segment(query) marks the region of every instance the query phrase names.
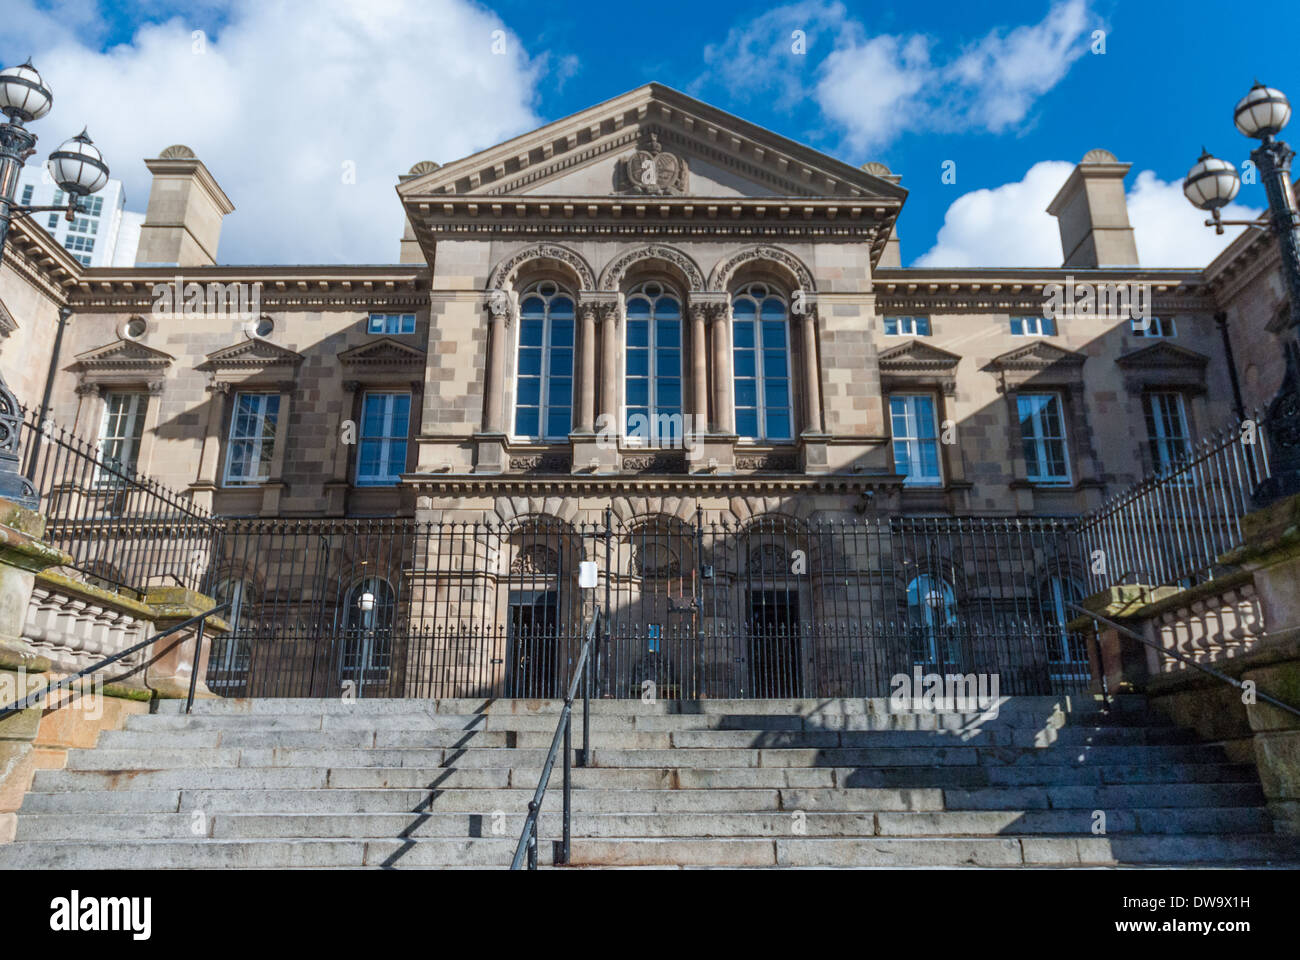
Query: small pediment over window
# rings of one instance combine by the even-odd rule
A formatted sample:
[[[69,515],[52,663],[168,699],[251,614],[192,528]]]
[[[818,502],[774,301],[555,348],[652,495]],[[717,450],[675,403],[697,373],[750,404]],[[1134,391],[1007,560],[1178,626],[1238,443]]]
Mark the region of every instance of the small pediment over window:
[[[0,301],[0,336],[7,337],[18,328],[17,323],[2,301]]]
[[[1025,371],[1037,373],[1049,370],[1068,370],[1075,371],[1083,365],[1087,358],[1084,354],[1063,349],[1045,341],[1036,341],[993,358],[984,368],[992,372]]]
[[[169,366],[176,359],[171,355],[128,339],[119,339],[108,344],[77,355],[70,369],[76,372],[105,371],[127,371],[156,372]]]
[[[1127,353],[1116,359],[1117,365],[1130,369],[1169,369],[1203,371],[1208,364],[1210,358],[1197,352],[1165,342],[1161,342],[1150,346]]]
[[[425,364],[427,357],[426,353],[410,345],[389,337],[383,337],[340,352],[337,359],[345,366],[355,368],[422,368]]]
[[[881,372],[900,373],[941,373],[953,371],[961,360],[960,356],[919,341],[909,341],[882,352],[877,359]]]
[[[263,369],[273,367],[298,367],[305,358],[299,353],[258,338],[250,338],[241,342],[222,348],[207,355],[206,360],[195,368],[207,371]]]

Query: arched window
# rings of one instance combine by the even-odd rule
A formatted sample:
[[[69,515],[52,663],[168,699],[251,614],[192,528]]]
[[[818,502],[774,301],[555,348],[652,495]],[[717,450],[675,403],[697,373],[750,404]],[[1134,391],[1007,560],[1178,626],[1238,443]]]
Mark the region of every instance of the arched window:
[[[770,441],[788,441],[793,439],[788,313],[785,301],[766,283],[751,283],[734,293],[732,303],[732,317],[736,432],[743,439]]]
[[[956,662],[958,653],[954,631],[957,622],[955,596],[952,586],[942,579],[926,573],[911,580],[907,588],[908,618],[912,640],[912,655],[915,662],[934,665],[942,658],[949,663]]]
[[[660,282],[650,281],[635,287],[626,297],[626,435],[631,440],[639,439],[646,445],[676,445],[681,439],[682,385],[682,328],[680,300]]]
[[[1084,596],[1084,589],[1073,577],[1053,575],[1044,583],[1041,596],[1043,616],[1048,618],[1057,641],[1056,646],[1051,652],[1051,659],[1067,663],[1084,662],[1087,658],[1083,639],[1067,633],[1065,625],[1076,617],[1076,613],[1065,605],[1069,603],[1078,603]]]
[[[514,434],[520,437],[541,440],[566,440],[572,427],[575,319],[574,299],[555,283],[545,281],[534,285],[525,292],[520,301],[520,326],[516,388]]]
[[[360,578],[349,590],[346,599],[344,634],[341,668],[342,678],[366,681],[381,681],[386,679],[391,656],[395,603],[394,591],[389,582],[375,575]]]
[[[256,630],[255,614],[251,600],[252,590],[247,582],[238,578],[227,578],[218,582],[214,590],[216,600],[220,603],[230,602],[231,606],[222,616],[230,626],[230,632],[214,636],[210,653],[207,682],[210,688],[228,688],[242,685],[247,679],[252,644]]]

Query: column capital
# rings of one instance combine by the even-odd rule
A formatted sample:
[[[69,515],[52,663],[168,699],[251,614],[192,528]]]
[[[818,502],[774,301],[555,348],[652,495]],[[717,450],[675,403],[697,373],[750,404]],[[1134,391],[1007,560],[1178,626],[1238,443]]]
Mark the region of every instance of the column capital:
[[[616,317],[620,298],[618,292],[608,291],[583,290],[578,293],[577,308],[580,314],[586,311],[591,311],[595,319],[603,321],[612,319]]]
[[[486,294],[484,298],[484,304],[488,311],[490,318],[494,321],[504,321],[508,327],[513,317],[513,303],[509,293],[503,289],[494,289]]]
[[[709,323],[726,316],[730,303],[730,297],[726,292],[700,291],[689,293],[688,310],[693,318],[700,311]]]

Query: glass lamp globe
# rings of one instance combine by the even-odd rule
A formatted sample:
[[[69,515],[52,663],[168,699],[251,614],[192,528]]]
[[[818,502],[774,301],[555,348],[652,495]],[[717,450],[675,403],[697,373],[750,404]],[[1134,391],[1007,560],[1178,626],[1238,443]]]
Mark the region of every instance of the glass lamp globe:
[[[1232,164],[1214,157],[1207,152],[1202,154],[1197,163],[1188,173],[1183,186],[1185,195],[1190,202],[1199,209],[1211,211],[1226,205],[1234,199],[1240,188],[1240,180]]]
[[[367,590],[361,596],[359,601],[360,609],[364,612],[371,612],[375,606],[375,595],[371,592]]]
[[[0,70],[0,110],[12,120],[24,123],[39,119],[47,114],[52,106],[53,94],[29,61],[21,65]]]
[[[1240,132],[1249,137],[1263,139],[1277,134],[1287,125],[1291,114],[1291,107],[1288,99],[1281,91],[1256,82],[1248,94],[1236,106],[1234,116],[1235,125]]]
[[[75,196],[86,196],[103,188],[109,177],[109,169],[98,149],[84,132],[65,142],[50,155],[47,166],[52,179],[66,192]]]

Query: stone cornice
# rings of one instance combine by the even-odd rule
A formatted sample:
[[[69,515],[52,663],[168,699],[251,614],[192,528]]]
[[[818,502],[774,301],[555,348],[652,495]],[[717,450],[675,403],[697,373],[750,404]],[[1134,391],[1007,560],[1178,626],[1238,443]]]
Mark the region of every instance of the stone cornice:
[[[594,477],[527,475],[490,475],[406,474],[400,484],[413,489],[418,495],[461,496],[537,495],[588,496],[682,494],[696,496],[733,496],[740,492],[757,494],[796,493],[851,493],[897,487],[900,481],[894,476],[843,475],[813,476],[792,474],[776,475],[756,475],[734,474],[723,476],[675,475],[669,476],[648,474]]]
[[[25,217],[12,223],[4,252],[4,261],[18,274],[61,306],[68,302],[68,290],[86,270],[45,231]]]
[[[175,284],[178,274],[185,283],[259,283],[262,309],[340,308],[364,311],[374,308],[395,307],[418,309],[429,303],[429,270],[426,265],[396,266],[218,266],[205,267],[98,268],[84,271],[68,294],[69,305],[79,311],[104,310],[118,312],[148,313],[155,303],[154,286]]]
[[[438,239],[579,239],[680,242],[693,239],[756,243],[767,241],[838,242],[870,243],[874,263],[880,258],[901,205],[898,201],[809,198],[619,197],[527,197],[491,198],[456,196],[407,201],[408,219],[427,256],[431,256]]]
[[[1047,301],[1046,286],[1073,278],[1076,283],[1152,283],[1153,309],[1159,313],[1212,313],[1217,309],[1216,300],[1199,271],[1126,268],[1095,270],[1027,268],[967,268],[941,269],[885,268],[874,271],[873,284],[879,313],[947,312],[1022,313],[1040,315]]]

